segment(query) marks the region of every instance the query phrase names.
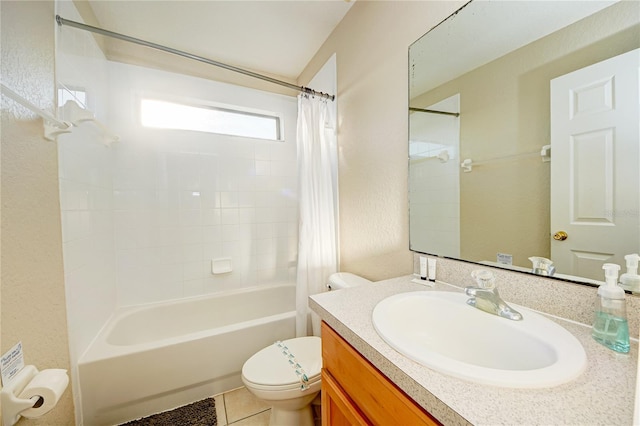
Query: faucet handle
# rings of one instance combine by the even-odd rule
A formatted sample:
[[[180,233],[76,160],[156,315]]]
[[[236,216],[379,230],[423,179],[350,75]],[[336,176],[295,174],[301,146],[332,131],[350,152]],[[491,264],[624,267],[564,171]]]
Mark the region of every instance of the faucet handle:
[[[471,275],[476,282],[479,288],[486,289],[490,290],[495,288],[495,279],[494,275],[491,271],[484,269],[480,269],[472,271]]]

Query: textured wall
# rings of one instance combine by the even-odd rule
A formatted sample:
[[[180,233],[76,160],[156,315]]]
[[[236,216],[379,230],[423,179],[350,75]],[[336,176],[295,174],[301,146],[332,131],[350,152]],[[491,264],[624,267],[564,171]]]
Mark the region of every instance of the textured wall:
[[[57,145],[42,138],[42,120],[3,96],[2,101],[1,167],[2,219],[1,264],[1,334],[0,351],[4,352],[20,340],[23,344],[26,364],[35,364],[39,369],[52,368],[69,368],[69,354],[67,336],[59,199],[57,179]],[[1,1],[1,73],[3,82],[43,109],[51,110],[54,97],[54,2]],[[56,408],[40,420],[23,420],[22,425],[73,425],[74,419],[72,396],[69,388]]]
[[[408,130],[408,46],[459,7],[463,2],[357,1],[345,18],[338,26],[309,64],[299,79],[299,83],[305,84],[335,51],[337,57],[339,174],[340,268],[376,280],[388,278],[412,272],[412,258],[409,247],[407,184]]]
[[[407,128],[408,46],[432,27],[458,8],[463,3],[454,1],[432,2],[379,2],[363,0],[357,2],[314,57],[300,77],[299,83],[304,84],[333,52],[337,53],[338,73],[338,121],[340,213],[340,232],[341,268],[376,280],[395,276],[412,271],[408,246],[407,178]],[[480,181],[478,173],[465,176],[480,186],[495,185],[495,181]],[[637,32],[630,30],[617,36],[630,40],[637,39]],[[525,190],[528,206],[534,202],[531,190]],[[516,125],[536,125],[530,120],[516,120]],[[547,242],[548,227],[542,222],[535,227],[547,229],[542,237]],[[537,176],[541,175],[541,162],[535,163]],[[524,248],[527,253],[542,251],[538,248]],[[502,206],[497,200],[487,204]],[[543,175],[534,182],[545,182]],[[542,194],[537,185],[534,194]],[[495,233],[495,229],[487,227],[488,232]],[[468,229],[461,229],[462,238]],[[598,46],[601,53],[606,46]],[[633,3],[625,6],[633,9]],[[496,249],[491,247],[490,252],[495,253]]]

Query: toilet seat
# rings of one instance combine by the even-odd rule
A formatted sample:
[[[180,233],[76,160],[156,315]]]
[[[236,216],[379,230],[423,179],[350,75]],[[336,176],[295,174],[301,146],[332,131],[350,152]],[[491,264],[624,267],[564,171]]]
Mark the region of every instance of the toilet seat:
[[[301,380],[288,360],[292,359],[302,367],[308,378],[307,386],[311,387],[320,381],[320,372],[322,367],[321,348],[321,338],[314,336],[308,336],[286,340],[282,342],[288,349],[288,353],[292,354],[294,359],[283,354],[283,350],[274,344],[262,349],[246,361],[242,369],[242,375],[243,381],[254,389],[258,390],[274,392],[296,390],[301,390]]]

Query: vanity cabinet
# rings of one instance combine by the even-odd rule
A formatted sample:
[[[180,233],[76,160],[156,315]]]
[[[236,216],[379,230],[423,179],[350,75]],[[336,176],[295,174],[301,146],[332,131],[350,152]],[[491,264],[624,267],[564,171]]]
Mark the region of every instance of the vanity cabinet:
[[[365,425],[440,425],[435,419],[374,367],[329,326],[322,322],[322,357],[323,361],[322,378],[322,426]]]

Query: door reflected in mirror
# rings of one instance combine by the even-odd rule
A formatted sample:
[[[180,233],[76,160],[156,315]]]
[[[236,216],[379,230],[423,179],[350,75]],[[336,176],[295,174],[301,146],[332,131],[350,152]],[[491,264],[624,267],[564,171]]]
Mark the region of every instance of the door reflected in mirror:
[[[409,186],[410,250],[534,273],[531,258],[545,258],[552,262],[544,275],[592,284],[603,280],[602,263],[617,263],[625,269],[624,255],[640,252],[640,126],[638,69],[640,62],[640,1],[511,2],[505,1],[472,1],[409,47],[409,79]]]

